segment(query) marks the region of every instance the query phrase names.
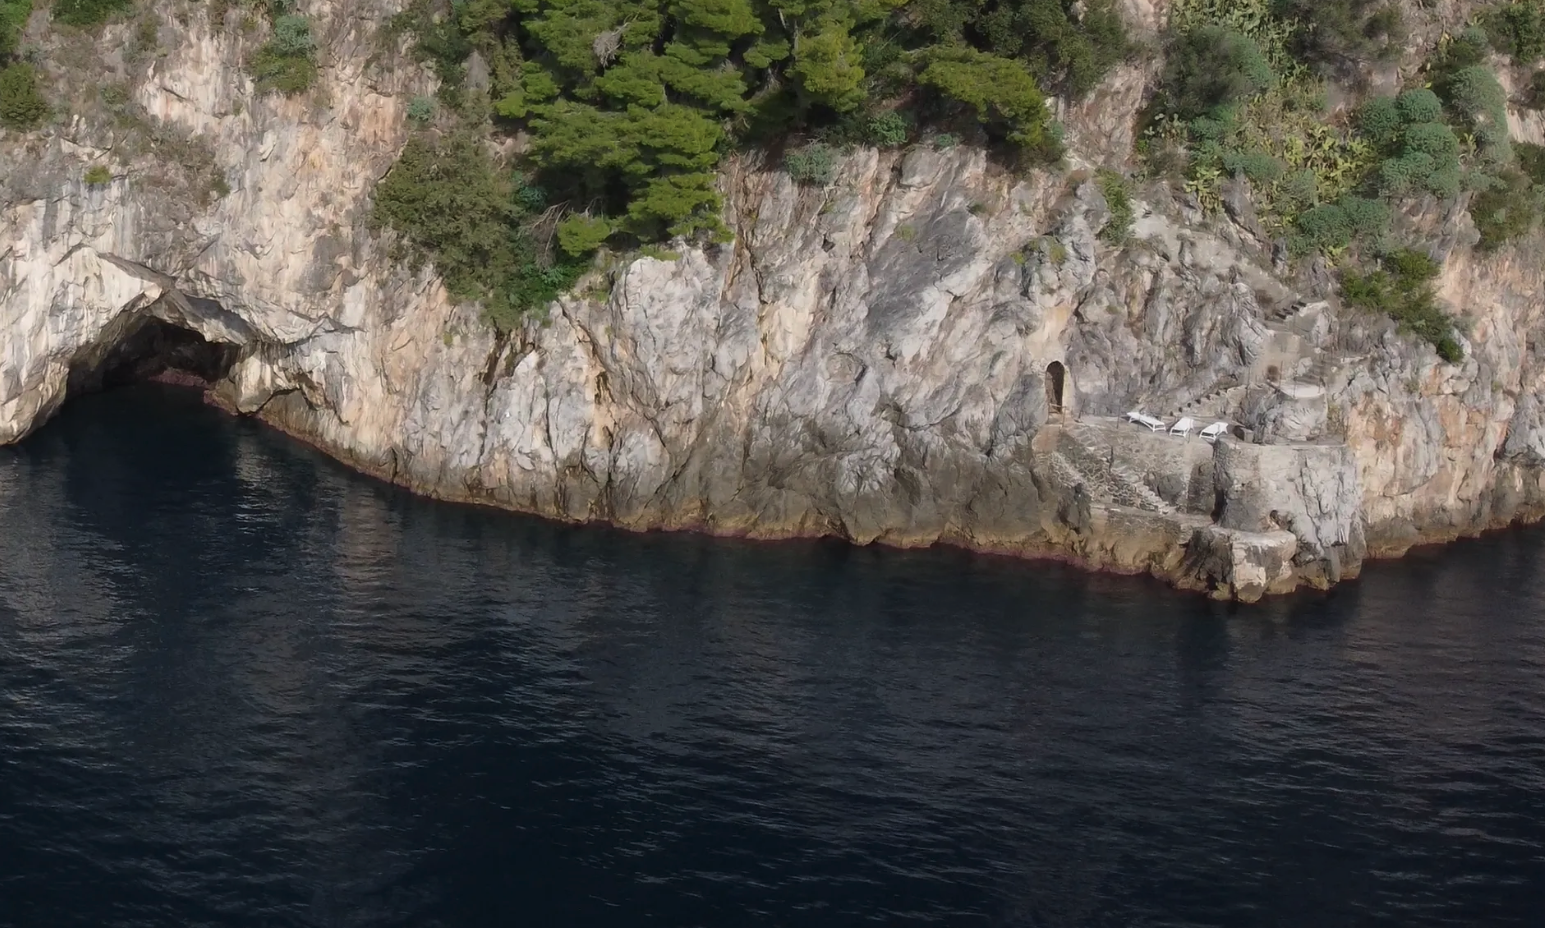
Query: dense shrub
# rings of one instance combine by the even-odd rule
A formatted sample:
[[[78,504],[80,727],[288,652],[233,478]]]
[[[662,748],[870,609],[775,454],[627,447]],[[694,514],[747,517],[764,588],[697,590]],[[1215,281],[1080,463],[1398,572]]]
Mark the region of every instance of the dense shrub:
[[[98,164],[90,167],[84,172],[83,179],[86,184],[93,186],[98,186],[105,185],[111,182],[112,178],[110,170],[103,165]]]
[[[1530,76],[1529,83],[1523,97],[1523,103],[1526,107],[1537,110],[1545,109],[1545,71],[1537,71]]]
[[[32,0],[0,0],[0,61],[8,58],[17,52],[20,39],[32,10]]]
[[[1545,188],[1545,146],[1525,142],[1515,143],[1515,157],[1519,168],[1533,184]]]
[[[76,26],[93,26],[104,22],[115,14],[132,7],[133,0],[55,0],[52,9],[52,17],[59,22]]]
[[[310,88],[316,78],[315,41],[309,21],[299,15],[285,14],[274,19],[272,35],[256,52],[248,63],[248,69],[260,93],[275,92],[287,95],[302,93]]]
[[[1482,28],[1471,27],[1444,39],[1434,57],[1427,65],[1435,85],[1442,85],[1453,74],[1463,69],[1485,63],[1489,54],[1490,39]]]
[[[410,101],[406,109],[406,118],[411,122],[420,126],[426,125],[434,118],[436,111],[436,104],[433,98],[422,96],[417,96]]]
[[[267,45],[259,48],[247,65],[259,93],[275,92],[285,95],[293,95],[305,92],[314,84],[317,73],[316,65],[311,58],[304,56],[287,56],[278,54]]]
[[[273,31],[269,43],[276,54],[287,56],[309,56],[315,51],[315,42],[309,21],[305,17],[292,14],[277,16],[273,23]]]
[[[603,218],[574,213],[560,222],[557,229],[560,248],[565,254],[575,257],[583,256],[595,251],[602,246],[614,230],[612,224]]]
[[[911,127],[910,121],[901,113],[896,111],[888,111],[868,117],[866,128],[866,140],[875,146],[891,148],[903,146],[907,142]]]
[[[1512,158],[1506,119],[1507,97],[1496,76],[1486,64],[1489,41],[1484,30],[1472,27],[1445,41],[1428,67],[1432,85],[1456,123],[1470,134],[1482,158],[1494,166],[1507,164]]]
[[[1287,169],[1282,161],[1269,153],[1258,151],[1239,152],[1229,151],[1222,154],[1222,163],[1229,174],[1242,175],[1255,184],[1271,184],[1282,178]]]
[[[1456,116],[1470,131],[1481,156],[1494,164],[1504,164],[1511,160],[1511,150],[1508,135],[1506,94],[1492,70],[1484,65],[1473,65],[1458,70],[1447,76],[1441,87],[1449,106]]]
[[[29,128],[46,119],[50,113],[50,107],[39,91],[36,71],[30,63],[19,61],[0,69],[0,124],[15,128]]]
[[[1425,88],[1418,88],[1402,92],[1394,101],[1394,106],[1402,122],[1408,125],[1439,122],[1443,115],[1442,102],[1432,90]]]
[[[932,89],[945,98],[970,109],[987,132],[1029,150],[1047,152],[1054,142],[1048,132],[1050,117],[1044,97],[1029,73],[1012,60],[958,46],[936,49],[928,55],[926,64],[916,77],[920,85]]]
[[[1397,197],[1424,192],[1451,198],[1459,193],[1461,176],[1460,167],[1461,143],[1451,128],[1442,122],[1442,104],[1432,90],[1418,89],[1404,92],[1396,98],[1380,97],[1367,100],[1356,113],[1359,132],[1375,146],[1382,159],[1374,170],[1374,187],[1381,196]]]
[[[1004,0],[990,4],[919,0],[906,4],[850,4],[819,0],[794,7],[774,0],[681,0],[666,7],[646,0],[587,0],[583,2],[470,0],[447,5],[433,0],[416,0],[388,22],[387,37],[411,35],[416,56],[431,63],[441,82],[443,102],[455,110],[471,107],[482,90],[464,86],[466,62],[475,50],[489,73],[488,106],[500,118],[532,139],[526,158],[556,195],[617,220],[618,232],[644,240],[701,232],[723,234],[713,173],[722,154],[748,139],[774,143],[796,131],[836,144],[903,145],[915,135],[907,115],[896,110],[904,99],[924,122],[955,128],[967,120],[977,121],[989,139],[1045,159],[1057,156],[1059,139],[1044,102],[1043,83],[1079,94],[1127,54],[1128,44],[1116,0]]]
[[[1361,134],[1381,149],[1394,149],[1397,145],[1406,121],[1396,104],[1395,97],[1373,97],[1364,102],[1356,114],[1356,125]]]
[[[1478,246],[1483,250],[1495,250],[1528,234],[1536,228],[1545,212],[1545,147],[1528,143],[1518,143],[1515,147],[1515,165],[1503,170],[1472,198],[1468,209],[1480,236]]]
[[[1397,197],[1416,192],[1427,192],[1442,197],[1451,197],[1459,193],[1459,141],[1450,128],[1440,123],[1423,123],[1407,128],[1396,152],[1381,163],[1378,174],[1381,192],[1384,196]]]
[[[1181,167],[1186,173],[1186,188],[1206,210],[1222,208],[1224,178],[1240,176],[1250,179],[1253,204],[1268,235],[1285,235],[1296,248],[1315,250],[1317,241],[1339,241],[1346,217],[1338,202],[1359,190],[1377,162],[1373,146],[1358,137],[1347,122],[1328,110],[1326,84],[1292,54],[1300,25],[1278,14],[1293,11],[1271,0],[1182,0],[1172,7],[1168,61],[1148,114],[1149,122],[1138,145],[1154,171],[1164,174]],[[1390,135],[1398,131],[1399,117],[1389,100]],[[1327,207],[1303,221],[1303,214],[1320,206]]]
[[[414,54],[434,68],[445,108],[479,125],[492,113],[499,127],[530,139],[521,159],[556,202],[572,204],[628,245],[687,235],[724,236],[715,174],[721,156],[744,144],[777,144],[792,134],[829,145],[903,146],[926,130],[949,130],[937,142],[978,131],[1008,161],[1059,158],[1062,139],[1046,104],[1045,87],[1078,97],[1132,51],[1117,0],[917,0],[877,3],[765,0],[466,0],[412,0],[382,30],[387,43],[409,37]],[[264,88],[292,92],[307,85],[315,67],[309,46],[280,35],[279,21],[295,14],[292,5],[270,6],[276,33],[250,66]],[[831,148],[809,146],[789,153],[784,165],[801,183],[828,183],[835,168]],[[570,217],[553,237],[575,244],[595,238],[602,226]],[[487,83],[466,80],[473,52],[486,67]],[[414,121],[428,122],[420,107]]]
[[[529,311],[539,310],[571,287],[589,264],[577,259],[550,260],[532,228],[540,219],[525,209],[514,184],[498,170],[479,139],[461,133],[438,143],[421,134],[410,139],[393,168],[376,188],[374,221],[399,232],[408,245],[407,257],[417,262],[432,261],[453,298],[482,301],[486,318],[500,330],[513,329]],[[566,244],[575,244],[585,233],[570,223]]]
[[[1042,81],[1076,97],[1093,89],[1113,65],[1125,59],[1130,47],[1126,30],[1114,0],[1098,0],[1082,3],[1082,16],[1073,16],[1075,4],[1061,0],[1015,0],[978,6],[951,0],[925,1],[912,7],[936,11],[932,15],[936,34],[943,38],[972,33],[983,37],[985,50],[1001,56],[1028,61],[1034,74]]]
[[[1439,122],[1420,122],[1405,128],[1402,141],[1403,147],[1407,152],[1414,152],[1428,155],[1441,163],[1457,163],[1460,152],[1460,142],[1449,127]]]
[[[1387,0],[1274,0],[1272,7],[1274,13],[1284,21],[1295,24],[1292,43],[1293,52],[1304,61],[1333,69],[1345,69],[1365,61],[1387,57],[1398,52],[1405,33],[1400,8]]]
[[[1262,50],[1251,36],[1217,25],[1206,25],[1179,36],[1169,52],[1162,87],[1163,108],[1169,115],[1187,120],[1199,117],[1221,118],[1225,108],[1272,86],[1277,78]]]
[[[1479,234],[1478,248],[1487,251],[1494,250],[1525,235],[1533,229],[1538,221],[1540,209],[1540,193],[1528,176],[1516,169],[1509,168],[1502,171],[1492,183],[1473,197],[1469,206],[1469,212]]]
[[[1349,270],[1342,274],[1342,296],[1347,304],[1371,312],[1382,313],[1396,320],[1404,330],[1416,335],[1433,345],[1441,358],[1451,363],[1463,361],[1463,350],[1458,340],[1452,318],[1440,307],[1431,283],[1439,273],[1439,265],[1425,254],[1411,249],[1402,249],[1386,255],[1375,269],[1367,273]]]
[[[429,65],[439,80],[441,97],[449,103],[457,103],[465,74],[464,63],[475,49],[461,24],[460,18],[453,16],[436,16],[430,3],[425,0],[417,0],[387,21],[385,36],[393,39],[405,34],[412,35],[414,56],[421,62]]]
[[[1316,206],[1299,215],[1296,232],[1290,243],[1295,251],[1302,254],[1343,249],[1357,242],[1376,243],[1387,231],[1391,221],[1391,210],[1381,201],[1347,195],[1334,203]]]
[[[1482,21],[1493,46],[1498,50],[1512,57],[1516,63],[1525,64],[1534,62],[1545,56],[1545,3],[1540,0],[1512,0],[1494,6],[1482,16]]]
[[[784,157],[784,170],[798,183],[824,187],[831,183],[834,176],[837,154],[835,150],[824,143],[817,142],[789,152]]]

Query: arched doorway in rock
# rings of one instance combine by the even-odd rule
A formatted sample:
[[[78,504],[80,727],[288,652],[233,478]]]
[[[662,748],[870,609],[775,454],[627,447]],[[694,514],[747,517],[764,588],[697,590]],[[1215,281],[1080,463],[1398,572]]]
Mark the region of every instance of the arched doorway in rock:
[[[1045,376],[1048,410],[1053,413],[1061,413],[1065,410],[1064,399],[1064,394],[1066,383],[1066,369],[1063,363],[1059,361],[1052,361],[1047,366]]]

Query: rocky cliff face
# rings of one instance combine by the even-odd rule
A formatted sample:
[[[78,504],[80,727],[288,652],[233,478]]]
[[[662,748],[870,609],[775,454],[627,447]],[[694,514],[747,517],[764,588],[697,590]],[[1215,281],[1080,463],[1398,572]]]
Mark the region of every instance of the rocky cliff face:
[[[1354,575],[1364,557],[1545,514],[1545,409],[1535,400],[1545,372],[1535,356],[1543,275],[1535,248],[1484,260],[1471,254],[1458,219],[1425,217],[1450,254],[1442,294],[1470,321],[1467,361],[1451,366],[1382,320],[1351,316],[1328,302],[1324,274],[1290,275],[1242,217],[1210,217],[1156,189],[1141,197],[1132,236],[1118,248],[1097,238],[1108,209],[1085,167],[1125,158],[1146,75],[1127,68],[1066,119],[1074,147],[1073,170],[1016,178],[973,150],[854,153],[827,190],[803,188],[748,156],[729,165],[723,180],[733,244],[615,263],[514,338],[496,339],[473,307],[452,305],[430,271],[409,272],[368,224],[370,191],[406,139],[405,99],[429,88],[425,76],[376,39],[390,0],[318,0],[304,5],[325,38],[321,87],[303,101],[254,97],[240,64],[255,40],[204,4],[165,14],[162,56],[120,63],[130,98],[36,135],[0,137],[0,442],[17,441],[43,422],[145,318],[154,317],[235,349],[218,395],[363,469],[423,492],[571,520],[773,537],[824,535],[909,546],[943,542],[1145,572],[1243,599]],[[1137,406],[1159,416],[1229,419],[1240,426],[1214,446],[1109,420]],[[99,162],[114,171],[111,184],[87,186],[82,173]],[[1522,117],[1514,133],[1540,132]]]

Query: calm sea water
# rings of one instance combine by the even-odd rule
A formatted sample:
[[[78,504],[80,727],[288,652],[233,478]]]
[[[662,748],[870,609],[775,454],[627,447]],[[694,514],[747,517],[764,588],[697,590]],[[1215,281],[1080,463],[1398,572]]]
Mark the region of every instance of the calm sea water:
[[[901,552],[809,543],[771,545],[554,526],[524,517],[424,501],[363,478],[253,423],[231,420],[172,389],[146,386],[83,399],[19,448],[0,449],[0,924],[8,926],[974,926],[1538,926],[1545,922],[1545,533],[1522,530],[1376,569],[1335,593],[1234,610],[1143,582],[948,551]]]

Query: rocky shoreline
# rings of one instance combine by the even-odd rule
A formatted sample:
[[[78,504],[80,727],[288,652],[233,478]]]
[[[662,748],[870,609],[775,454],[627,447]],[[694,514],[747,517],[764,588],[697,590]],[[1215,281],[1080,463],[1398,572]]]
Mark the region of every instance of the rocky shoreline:
[[[823,188],[800,184],[756,154],[729,158],[719,178],[732,242],[651,255],[610,255],[542,320],[501,338],[425,269],[407,268],[371,221],[371,191],[411,134],[404,101],[433,90],[432,78],[405,55],[364,56],[391,0],[317,0],[307,10],[332,50],[312,101],[251,94],[241,37],[201,9],[161,25],[167,54],[142,63],[129,102],[146,121],[205,141],[230,191],[211,199],[206,176],[116,143],[120,122],[91,112],[0,150],[0,442],[16,442],[120,363],[157,365],[179,350],[232,410],[260,418],[357,469],[424,494],[566,520],[754,538],[831,537],[912,548],[940,544],[1155,577],[1242,601],[1353,578],[1365,559],[1545,516],[1545,370],[1533,347],[1545,341],[1545,278],[1535,241],[1506,254],[1479,255],[1465,215],[1416,203],[1400,221],[1445,257],[1438,293],[1465,321],[1464,360],[1451,364],[1385,319],[1338,306],[1325,266],[1290,267],[1241,207],[1214,213],[1159,183],[1133,190],[1131,231],[1117,243],[1100,236],[1111,214],[1095,169],[1127,164],[1149,72],[1120,67],[1085,104],[1062,111],[1071,153],[1066,167],[1017,175],[972,147],[852,151]],[[1232,424],[1217,446],[1155,442],[1117,420],[1134,407],[1171,421],[1183,414]],[[1510,112],[1514,136],[1545,142],[1540,113]],[[86,183],[88,166],[112,164],[108,183]],[[153,320],[163,338],[132,341]]]

